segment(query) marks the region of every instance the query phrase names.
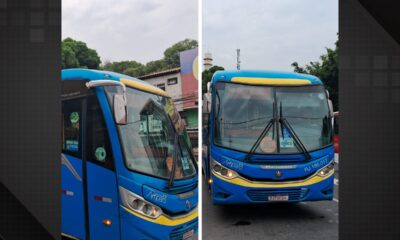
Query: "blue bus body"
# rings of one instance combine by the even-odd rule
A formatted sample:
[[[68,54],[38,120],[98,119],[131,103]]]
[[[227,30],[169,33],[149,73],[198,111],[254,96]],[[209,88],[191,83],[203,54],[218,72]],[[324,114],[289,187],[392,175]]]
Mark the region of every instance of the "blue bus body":
[[[207,122],[208,126],[203,133],[203,143],[206,149],[203,155],[203,168],[213,203],[218,205],[227,204],[254,204],[276,202],[291,202],[329,200],[333,199],[334,172],[331,168],[321,177],[319,173],[328,166],[332,166],[334,157],[334,146],[330,144],[319,149],[309,152],[310,158],[306,159],[304,153],[290,154],[264,154],[254,153],[249,160],[245,158],[249,155],[247,151],[239,151],[232,148],[222,146],[215,143],[216,100],[215,87],[217,83],[228,83],[259,87],[267,86],[274,87],[307,86],[322,85],[322,82],[315,76],[292,73],[265,71],[218,71],[213,76],[209,90],[211,94],[212,103]],[[218,169],[224,168],[235,173],[233,178],[227,178],[213,170],[213,163],[219,165]],[[231,119],[223,119],[227,122]]]
[[[80,131],[78,140],[68,140],[67,150],[62,152],[62,224],[61,228],[63,238],[73,239],[192,239],[197,233],[197,204],[198,200],[197,175],[181,180],[175,180],[172,187],[167,187],[168,180],[128,169],[125,163],[120,134],[114,119],[113,111],[107,99],[105,87],[86,88],[85,84],[90,81],[105,80],[124,81],[127,88],[131,88],[153,94],[160,94],[160,90],[147,83],[131,77],[115,73],[95,70],[76,69],[62,70],[62,99],[63,109],[75,108],[80,110],[72,110],[80,115],[72,114],[65,119],[79,125]],[[148,203],[147,209],[161,209],[162,214],[155,218],[149,216],[133,210],[122,199],[122,192],[131,194],[140,200],[140,204]],[[95,154],[101,161],[97,162],[91,158],[91,150],[89,146],[94,141],[101,141],[105,147],[96,148]],[[93,103],[98,104],[100,115],[96,117],[90,115]],[[88,130],[100,122],[104,123],[104,128],[99,127],[94,130]],[[103,128],[105,134],[100,134]]]

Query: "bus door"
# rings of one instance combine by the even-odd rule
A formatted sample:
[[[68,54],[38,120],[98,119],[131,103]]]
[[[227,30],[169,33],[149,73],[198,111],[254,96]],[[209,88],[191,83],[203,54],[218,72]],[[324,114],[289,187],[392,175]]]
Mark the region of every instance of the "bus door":
[[[119,222],[118,191],[112,149],[103,115],[96,95],[90,94],[80,98],[64,100],[62,103],[62,140],[63,144],[62,161],[62,231],[67,236],[72,236],[81,239],[120,239],[119,226]]]

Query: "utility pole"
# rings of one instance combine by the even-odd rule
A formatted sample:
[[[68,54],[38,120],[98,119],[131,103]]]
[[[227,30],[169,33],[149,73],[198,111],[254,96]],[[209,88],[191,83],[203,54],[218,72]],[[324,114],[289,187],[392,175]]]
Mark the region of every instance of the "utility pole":
[[[240,57],[240,49],[236,49],[237,55],[237,70],[240,70],[240,62],[241,64]]]

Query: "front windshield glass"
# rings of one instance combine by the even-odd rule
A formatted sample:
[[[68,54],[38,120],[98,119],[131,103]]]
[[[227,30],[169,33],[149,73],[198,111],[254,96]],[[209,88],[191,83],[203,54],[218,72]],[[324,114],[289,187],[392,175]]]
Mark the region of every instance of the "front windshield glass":
[[[179,152],[176,164],[175,175],[175,180],[187,178],[195,175],[196,171],[189,147],[185,142],[185,133],[182,122],[178,113],[175,108],[171,98],[161,96],[141,91],[131,88],[127,88],[128,125],[118,125],[121,140],[125,157],[126,165],[129,169],[162,178],[169,179],[172,170],[174,153],[175,149]],[[106,87],[106,89],[110,103],[112,103],[112,96],[120,89],[116,87]],[[175,133],[175,128],[179,135],[179,142],[177,147],[174,147]]]
[[[254,152],[260,154],[293,153],[301,153],[301,149],[296,142],[293,137],[290,130],[280,124],[280,117],[285,118],[305,147],[307,151],[312,151],[326,146],[332,143],[332,130],[327,101],[323,86],[306,86],[302,87],[296,86],[284,87],[256,86],[221,82],[215,84],[214,111],[215,130],[214,143],[220,146],[246,152],[249,152],[255,142],[271,119],[276,119],[275,123],[261,140]]]

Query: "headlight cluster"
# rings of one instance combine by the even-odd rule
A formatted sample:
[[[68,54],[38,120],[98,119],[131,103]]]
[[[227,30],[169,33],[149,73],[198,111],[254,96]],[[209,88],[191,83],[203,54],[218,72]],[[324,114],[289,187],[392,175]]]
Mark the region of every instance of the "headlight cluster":
[[[212,170],[217,174],[225,178],[230,179],[236,178],[238,176],[237,172],[236,172],[225,167],[221,165],[221,164],[214,160],[212,160]]]
[[[154,219],[159,217],[162,213],[162,209],[153,204],[145,200],[137,194],[133,193],[122,187],[119,187],[120,192],[123,205],[131,210],[147,217],[154,218]]]
[[[327,166],[322,169],[318,171],[318,175],[322,177],[326,176],[327,175],[333,171],[334,169],[334,161],[332,161],[332,162],[327,165]]]

